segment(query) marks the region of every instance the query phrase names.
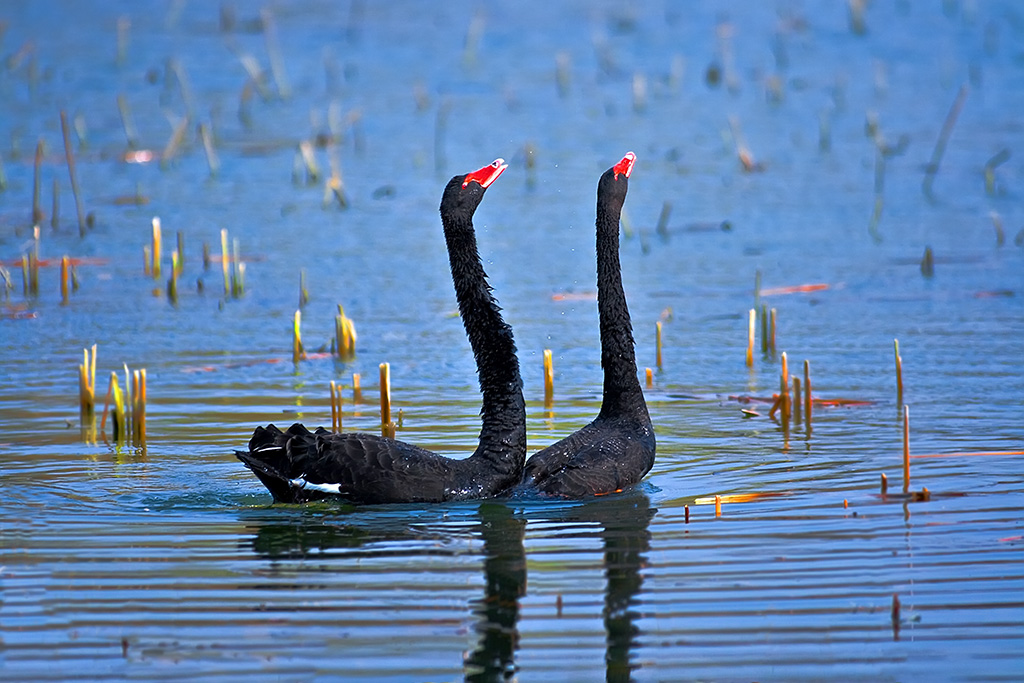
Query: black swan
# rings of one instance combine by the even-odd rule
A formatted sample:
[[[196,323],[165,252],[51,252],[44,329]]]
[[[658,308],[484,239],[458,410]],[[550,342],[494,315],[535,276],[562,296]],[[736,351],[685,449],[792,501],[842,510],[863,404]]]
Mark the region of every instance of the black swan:
[[[639,482],[653,466],[656,446],[654,431],[638,378],[630,317],[622,285],[619,255],[619,219],[628,188],[628,179],[636,157],[629,151],[622,160],[603,174],[598,183],[596,230],[598,303],[604,379],[602,408],[596,419],[578,431],[531,456],[526,464],[523,483],[517,489],[517,493],[538,492],[545,495],[572,498],[613,493]]]
[[[298,423],[283,432],[273,425],[256,428],[246,451],[236,451],[237,456],[269,490],[276,501],[291,503],[334,497],[357,503],[435,502],[493,497],[507,492],[521,481],[526,451],[526,413],[516,349],[511,328],[504,322],[480,260],[472,218],[488,187],[507,167],[501,158],[475,172],[454,177],[445,188],[440,207],[454,285],[461,317],[475,357],[483,400],[481,430],[477,450],[466,459],[452,459],[394,439],[363,433],[332,433],[319,427],[314,434]]]

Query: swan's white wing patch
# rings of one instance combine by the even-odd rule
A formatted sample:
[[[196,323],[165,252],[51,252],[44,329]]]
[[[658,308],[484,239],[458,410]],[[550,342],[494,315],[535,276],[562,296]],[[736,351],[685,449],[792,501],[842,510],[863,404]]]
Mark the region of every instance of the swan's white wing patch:
[[[341,484],[318,484],[309,482],[304,478],[301,477],[296,479],[290,479],[289,483],[293,486],[300,489],[309,489],[327,493],[341,495]]]

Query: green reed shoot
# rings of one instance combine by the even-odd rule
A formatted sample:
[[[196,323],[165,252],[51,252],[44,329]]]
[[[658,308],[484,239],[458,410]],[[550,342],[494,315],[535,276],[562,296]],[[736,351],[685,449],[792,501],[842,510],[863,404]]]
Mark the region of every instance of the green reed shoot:
[[[296,309],[293,320],[293,337],[292,352],[293,362],[297,363],[305,357],[305,354],[301,339],[301,311]]]
[[[83,363],[79,365],[79,388],[80,418],[83,426],[94,421],[95,411],[95,381],[97,345],[95,343],[91,348],[91,354],[88,348],[83,350]]]

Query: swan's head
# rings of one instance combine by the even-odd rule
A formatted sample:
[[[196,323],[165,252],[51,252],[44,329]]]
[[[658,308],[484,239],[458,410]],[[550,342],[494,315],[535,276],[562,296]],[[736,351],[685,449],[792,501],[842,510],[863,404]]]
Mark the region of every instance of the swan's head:
[[[486,190],[504,171],[507,167],[503,159],[499,158],[486,166],[470,173],[453,177],[449,182],[442,197],[441,208],[442,214],[452,211],[474,212],[479,204]]]
[[[620,210],[625,199],[628,188],[628,180],[636,160],[636,155],[632,152],[628,152],[621,160],[602,175],[598,185],[598,194],[599,202],[603,202]]]

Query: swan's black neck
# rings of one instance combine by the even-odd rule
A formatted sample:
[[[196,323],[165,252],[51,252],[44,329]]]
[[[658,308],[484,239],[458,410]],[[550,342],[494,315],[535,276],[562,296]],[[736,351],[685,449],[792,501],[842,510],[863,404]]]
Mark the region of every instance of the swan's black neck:
[[[526,413],[516,349],[511,328],[502,318],[498,304],[492,294],[478,252],[471,211],[462,206],[451,209],[442,204],[441,210],[453,281],[461,317],[476,360],[483,400],[480,445],[472,457],[486,459],[504,469],[522,466],[526,448]]]
[[[622,284],[619,254],[619,223],[622,205],[625,198],[625,178],[614,179],[609,172],[603,177],[598,189],[597,210],[597,271],[598,301],[604,382],[601,417],[610,417],[641,409],[647,413],[638,378],[630,316]]]

